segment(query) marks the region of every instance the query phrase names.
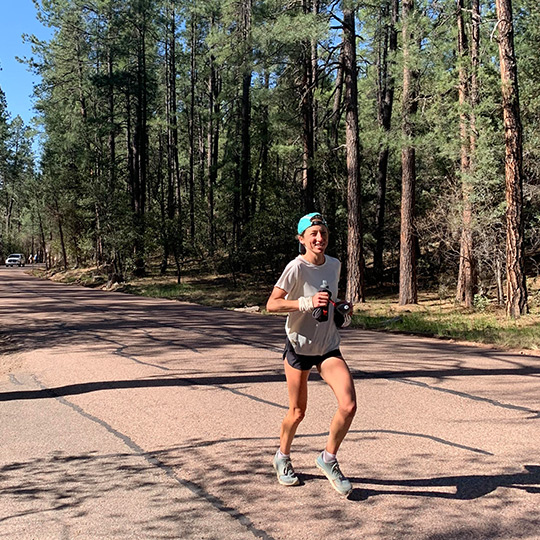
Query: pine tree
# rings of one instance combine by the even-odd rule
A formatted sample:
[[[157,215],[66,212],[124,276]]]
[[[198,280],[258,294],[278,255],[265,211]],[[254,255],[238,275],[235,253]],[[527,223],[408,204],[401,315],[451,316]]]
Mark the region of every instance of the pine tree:
[[[344,99],[346,131],[347,173],[348,242],[347,247],[347,281],[346,296],[351,302],[356,303],[365,301],[364,267],[361,202],[360,155],[358,128],[358,103],[356,57],[356,35],[355,12],[344,2],[343,9],[343,53],[345,94]]]
[[[403,132],[402,163],[401,231],[400,240],[400,272],[399,301],[400,305],[412,304],[417,303],[417,271],[416,248],[415,212],[416,198],[416,151],[413,140],[415,135],[414,118],[418,107],[416,81],[418,76],[415,64],[415,48],[417,44],[413,20],[415,12],[415,5],[414,0],[403,0],[402,11],[403,65],[402,127]]]
[[[505,170],[506,186],[506,231],[507,296],[506,309],[508,316],[516,318],[528,313],[526,278],[524,266],[524,254],[523,250],[524,234],[523,208],[522,129],[520,115],[519,94],[516,59],[514,49],[514,33],[513,26],[512,5],[510,0],[496,0],[499,36],[499,53],[500,57],[503,106],[506,150]]]

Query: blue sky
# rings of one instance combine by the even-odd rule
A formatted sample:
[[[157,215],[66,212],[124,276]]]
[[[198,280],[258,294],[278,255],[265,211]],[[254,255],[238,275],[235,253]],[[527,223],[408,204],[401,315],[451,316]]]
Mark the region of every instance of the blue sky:
[[[45,27],[37,20],[35,7],[32,0],[3,0],[2,5],[2,14],[0,18],[0,85],[6,96],[8,111],[12,118],[20,114],[25,124],[29,124],[35,113],[32,109],[33,105],[32,97],[33,85],[37,80],[36,76],[27,70],[27,66],[18,62],[14,57],[32,57],[31,45],[23,43],[22,33],[34,34],[41,39],[48,39],[51,35],[50,29]]]

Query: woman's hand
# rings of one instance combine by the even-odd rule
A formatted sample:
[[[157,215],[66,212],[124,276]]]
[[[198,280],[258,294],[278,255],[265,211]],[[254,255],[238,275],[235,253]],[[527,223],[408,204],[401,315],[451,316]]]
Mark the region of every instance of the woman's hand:
[[[329,303],[330,298],[330,294],[327,292],[323,292],[319,291],[312,297],[313,307],[314,308],[327,306]]]
[[[275,286],[266,305],[268,311],[278,313],[298,311],[310,311],[315,308],[320,307],[324,307],[329,304],[330,296],[329,292],[318,292],[312,297],[303,297],[303,299],[297,300],[289,300],[285,299],[287,292]]]

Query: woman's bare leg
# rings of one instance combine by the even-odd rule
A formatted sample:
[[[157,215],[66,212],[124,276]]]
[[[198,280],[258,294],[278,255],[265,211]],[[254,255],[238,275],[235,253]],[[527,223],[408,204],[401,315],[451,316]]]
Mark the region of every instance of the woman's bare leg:
[[[296,369],[291,367],[286,359],[284,362],[289,398],[289,409],[281,425],[280,438],[280,451],[284,454],[288,455],[298,426],[304,417],[307,405],[307,397],[308,393],[307,386],[308,377],[310,372]]]
[[[350,427],[356,412],[356,397],[353,379],[346,363],[342,358],[334,357],[324,360],[318,367],[319,373],[332,389],[338,401],[338,408],[332,420],[330,428],[329,437],[327,442],[326,451],[332,454],[336,454],[340,446]]]

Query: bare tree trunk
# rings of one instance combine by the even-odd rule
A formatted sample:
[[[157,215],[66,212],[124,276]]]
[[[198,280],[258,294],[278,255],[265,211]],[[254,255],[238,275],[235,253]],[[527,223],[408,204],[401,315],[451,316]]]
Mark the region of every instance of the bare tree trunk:
[[[338,70],[336,76],[334,87],[334,97],[330,129],[330,142],[334,147],[338,147],[339,137],[339,127],[341,115],[341,109],[344,79],[344,48],[342,46],[338,62]]]
[[[168,162],[168,141],[167,132],[160,130],[158,137],[158,143],[157,158],[158,162],[157,171],[158,169],[157,177],[159,184],[159,196],[160,218],[161,220],[160,229],[162,245],[163,250],[162,255],[162,260],[160,266],[160,274],[165,276],[168,266],[168,261],[170,253],[170,227],[167,213],[168,209],[167,198],[168,200],[168,180],[170,177],[169,167],[163,164]],[[165,58],[166,74],[167,70],[168,54],[166,49]],[[165,101],[168,101],[168,89],[166,89]],[[167,103],[165,103],[167,112]],[[167,182],[164,181],[167,177]]]
[[[217,181],[219,140],[219,106],[218,97],[220,92],[217,74],[215,64],[215,59],[212,54],[210,60],[210,70],[208,84],[209,99],[208,110],[209,115],[208,126],[207,160],[208,180],[208,184],[207,188],[208,192],[207,204],[208,226],[209,250],[212,255],[215,249],[215,223],[214,219],[215,215],[214,189]],[[210,24],[214,24],[214,18]]]
[[[303,143],[302,166],[302,187],[304,199],[304,212],[311,212],[315,210],[315,184],[314,155],[315,150],[314,129],[314,80],[312,52],[312,44],[309,40],[302,43],[302,56],[301,60],[302,78],[300,107],[302,119],[302,139]],[[304,13],[309,13],[311,10],[310,0],[303,0]]]
[[[312,76],[313,98],[313,119],[312,123],[313,127],[313,136],[314,138],[313,145],[314,156],[317,151],[317,140],[318,118],[318,102],[316,98],[316,92],[319,83],[318,68],[318,39],[311,39],[311,62],[312,66],[311,70]],[[311,0],[312,6],[311,5],[312,13],[316,19],[319,13],[320,4],[319,0]]]
[[[472,37],[471,42],[471,60],[470,93],[471,112],[470,125],[471,168],[475,166],[477,141],[476,112],[476,108],[479,103],[479,88],[478,73],[480,62],[480,26],[481,22],[480,5],[479,0],[472,0],[472,6],[471,33]]]
[[[59,208],[58,201],[55,199],[54,201],[58,228],[62,254],[63,260],[63,266],[64,270],[68,270],[68,260],[66,247],[63,228],[63,222],[61,214]]]
[[[415,198],[416,178],[414,136],[414,122],[413,118],[417,110],[416,87],[417,72],[412,65],[414,61],[411,57],[412,48],[416,42],[411,20],[414,12],[414,0],[403,0],[402,13],[403,57],[404,66],[403,71],[402,127],[404,142],[402,149],[402,179],[401,212],[399,305],[417,304],[417,276],[415,216]]]
[[[195,154],[196,150],[195,145],[195,98],[197,69],[196,60],[196,32],[195,15],[192,15],[191,24],[191,46],[190,93],[189,118],[188,124],[189,138],[189,187],[188,191],[189,203],[190,229],[190,239],[193,244],[195,237]]]
[[[145,246],[147,187],[148,141],[147,120],[148,116],[147,105],[146,40],[147,23],[145,11],[139,6],[138,16],[140,17],[139,23],[136,27],[137,34],[136,49],[136,76],[135,99],[135,122],[132,139],[130,143],[131,147],[130,156],[131,160],[130,167],[130,179],[132,191],[132,202],[134,213],[135,238],[134,243],[134,275],[139,276],[145,275]]]
[[[501,68],[502,98],[506,148],[505,165],[507,211],[506,212],[506,259],[507,289],[506,312],[509,317],[517,318],[528,312],[526,278],[524,266],[524,255],[523,251],[524,235],[523,204],[522,135],[522,127],[520,117],[517,65],[514,49],[514,35],[511,0],[496,0],[496,6],[499,34],[499,52]]]
[[[237,100],[236,127],[234,142],[237,142],[238,149],[234,150],[236,165],[234,172],[233,217],[233,245],[234,257],[238,254],[244,235],[244,227],[251,218],[252,197],[257,197],[252,185],[251,170],[251,102],[252,54],[251,25],[252,13],[252,0],[242,0],[236,4],[238,10],[236,14],[237,20],[237,36],[239,56],[238,67],[238,77],[241,85],[239,99]],[[232,266],[236,265],[236,261],[231,261]],[[241,260],[243,264],[246,259]]]
[[[115,123],[114,76],[114,60],[113,51],[111,45],[108,45],[107,52],[108,87],[108,109],[109,133],[108,137],[109,155],[110,162],[109,165],[109,194],[114,195],[116,184],[116,128]],[[112,15],[109,10],[109,25],[112,25]],[[108,36],[111,41],[113,36]]]
[[[347,169],[348,180],[347,195],[348,217],[347,272],[346,298],[353,303],[365,302],[363,242],[362,235],[361,190],[359,161],[360,153],[358,130],[358,106],[357,83],[355,12],[343,7],[344,35],[343,47],[344,57],[345,92],[346,130]]]
[[[6,213],[6,235],[9,239],[11,232],[11,216],[12,216],[15,199],[13,196],[10,196],[8,206],[7,204]]]
[[[267,191],[267,182],[269,170],[269,147],[270,141],[269,118],[269,105],[265,103],[260,105],[260,144],[259,159],[254,185],[256,186],[260,185],[260,194],[259,207],[261,211],[265,211],[267,207],[266,197]],[[270,85],[270,74],[268,70],[264,70],[264,88],[269,91]],[[252,214],[255,214],[255,207],[252,207]]]
[[[174,3],[168,5],[167,10],[165,53],[165,79],[166,83],[165,106],[167,125],[165,144],[166,149],[164,153],[166,157],[167,182],[162,189],[162,213],[164,221],[164,248],[161,273],[165,273],[168,267],[169,256],[172,250],[178,269],[178,260],[182,246],[182,226],[176,226],[175,218],[181,211],[180,192],[178,188],[180,181],[178,150],[177,94],[176,87],[177,70],[176,65],[176,15]]]
[[[109,126],[108,135],[109,162],[108,167],[108,184],[107,189],[109,198],[108,205],[114,200],[116,187],[116,138],[115,115],[114,82],[114,62],[112,48],[109,46],[107,50],[107,64],[108,86],[108,122]],[[103,245],[103,241],[100,230],[97,226],[98,232],[96,242],[97,247],[96,252],[96,261],[98,265],[102,264],[105,260],[105,248]],[[96,218],[96,223],[100,222],[100,212],[97,203],[95,208]]]
[[[380,126],[387,135],[390,131],[394,94],[395,81],[393,72],[395,63],[393,56],[397,50],[397,28],[399,4],[398,0],[386,0],[381,13],[381,26],[384,25],[383,42],[380,48],[378,64],[378,87],[377,91],[378,113],[378,121]],[[379,151],[377,167],[377,196],[376,219],[374,234],[375,239],[374,258],[373,266],[375,278],[379,284],[383,281],[384,268],[383,259],[384,250],[387,179],[389,152],[389,144],[385,140]]]
[[[471,138],[468,131],[472,128],[469,114],[467,112],[467,108],[470,104],[469,49],[465,27],[464,12],[464,0],[457,0],[457,26],[458,30],[459,78],[460,137],[461,146],[460,159],[460,172],[462,184],[462,230],[460,246],[460,261],[456,296],[456,300],[469,308],[473,306],[474,296],[476,292],[476,264],[473,247],[473,234],[472,227],[473,211],[472,202],[473,190],[470,178],[471,170]]]
[[[339,186],[339,180],[342,176],[341,166],[341,162],[337,154],[339,146],[339,131],[342,109],[342,100],[344,81],[344,47],[341,47],[334,87],[334,97],[332,110],[328,132],[328,146],[331,150],[330,159],[331,183],[327,191],[325,205],[326,219],[328,223],[330,230],[336,231],[336,212]],[[329,250],[334,251],[336,246],[337,234],[332,234],[329,238]]]
[[[38,210],[38,217],[40,233],[40,241],[41,241],[43,261],[45,262],[46,269],[48,270],[50,267],[50,262],[47,257],[47,250],[46,241],[41,214]]]
[[[101,226],[101,222],[99,210],[97,204],[94,205],[95,217],[95,223],[96,237],[95,248],[96,252],[95,256],[96,260],[96,265],[99,266],[103,263],[104,259],[103,239],[102,235]]]
[[[256,197],[256,193],[253,193],[251,177],[251,139],[250,135],[251,119],[251,69],[248,64],[244,70],[242,81],[241,120],[241,164],[240,177],[242,208],[242,222],[244,227],[248,223],[251,218],[251,199]]]
[[[181,177],[179,159],[178,136],[178,116],[176,78],[177,80],[176,53],[176,11],[173,3],[171,7],[170,22],[171,22],[168,79],[168,137],[167,141],[168,147],[167,157],[168,161],[168,204],[169,228],[171,236],[169,240],[173,252],[177,274],[177,282],[181,283],[181,267],[180,260],[183,250],[183,225],[181,187]]]

